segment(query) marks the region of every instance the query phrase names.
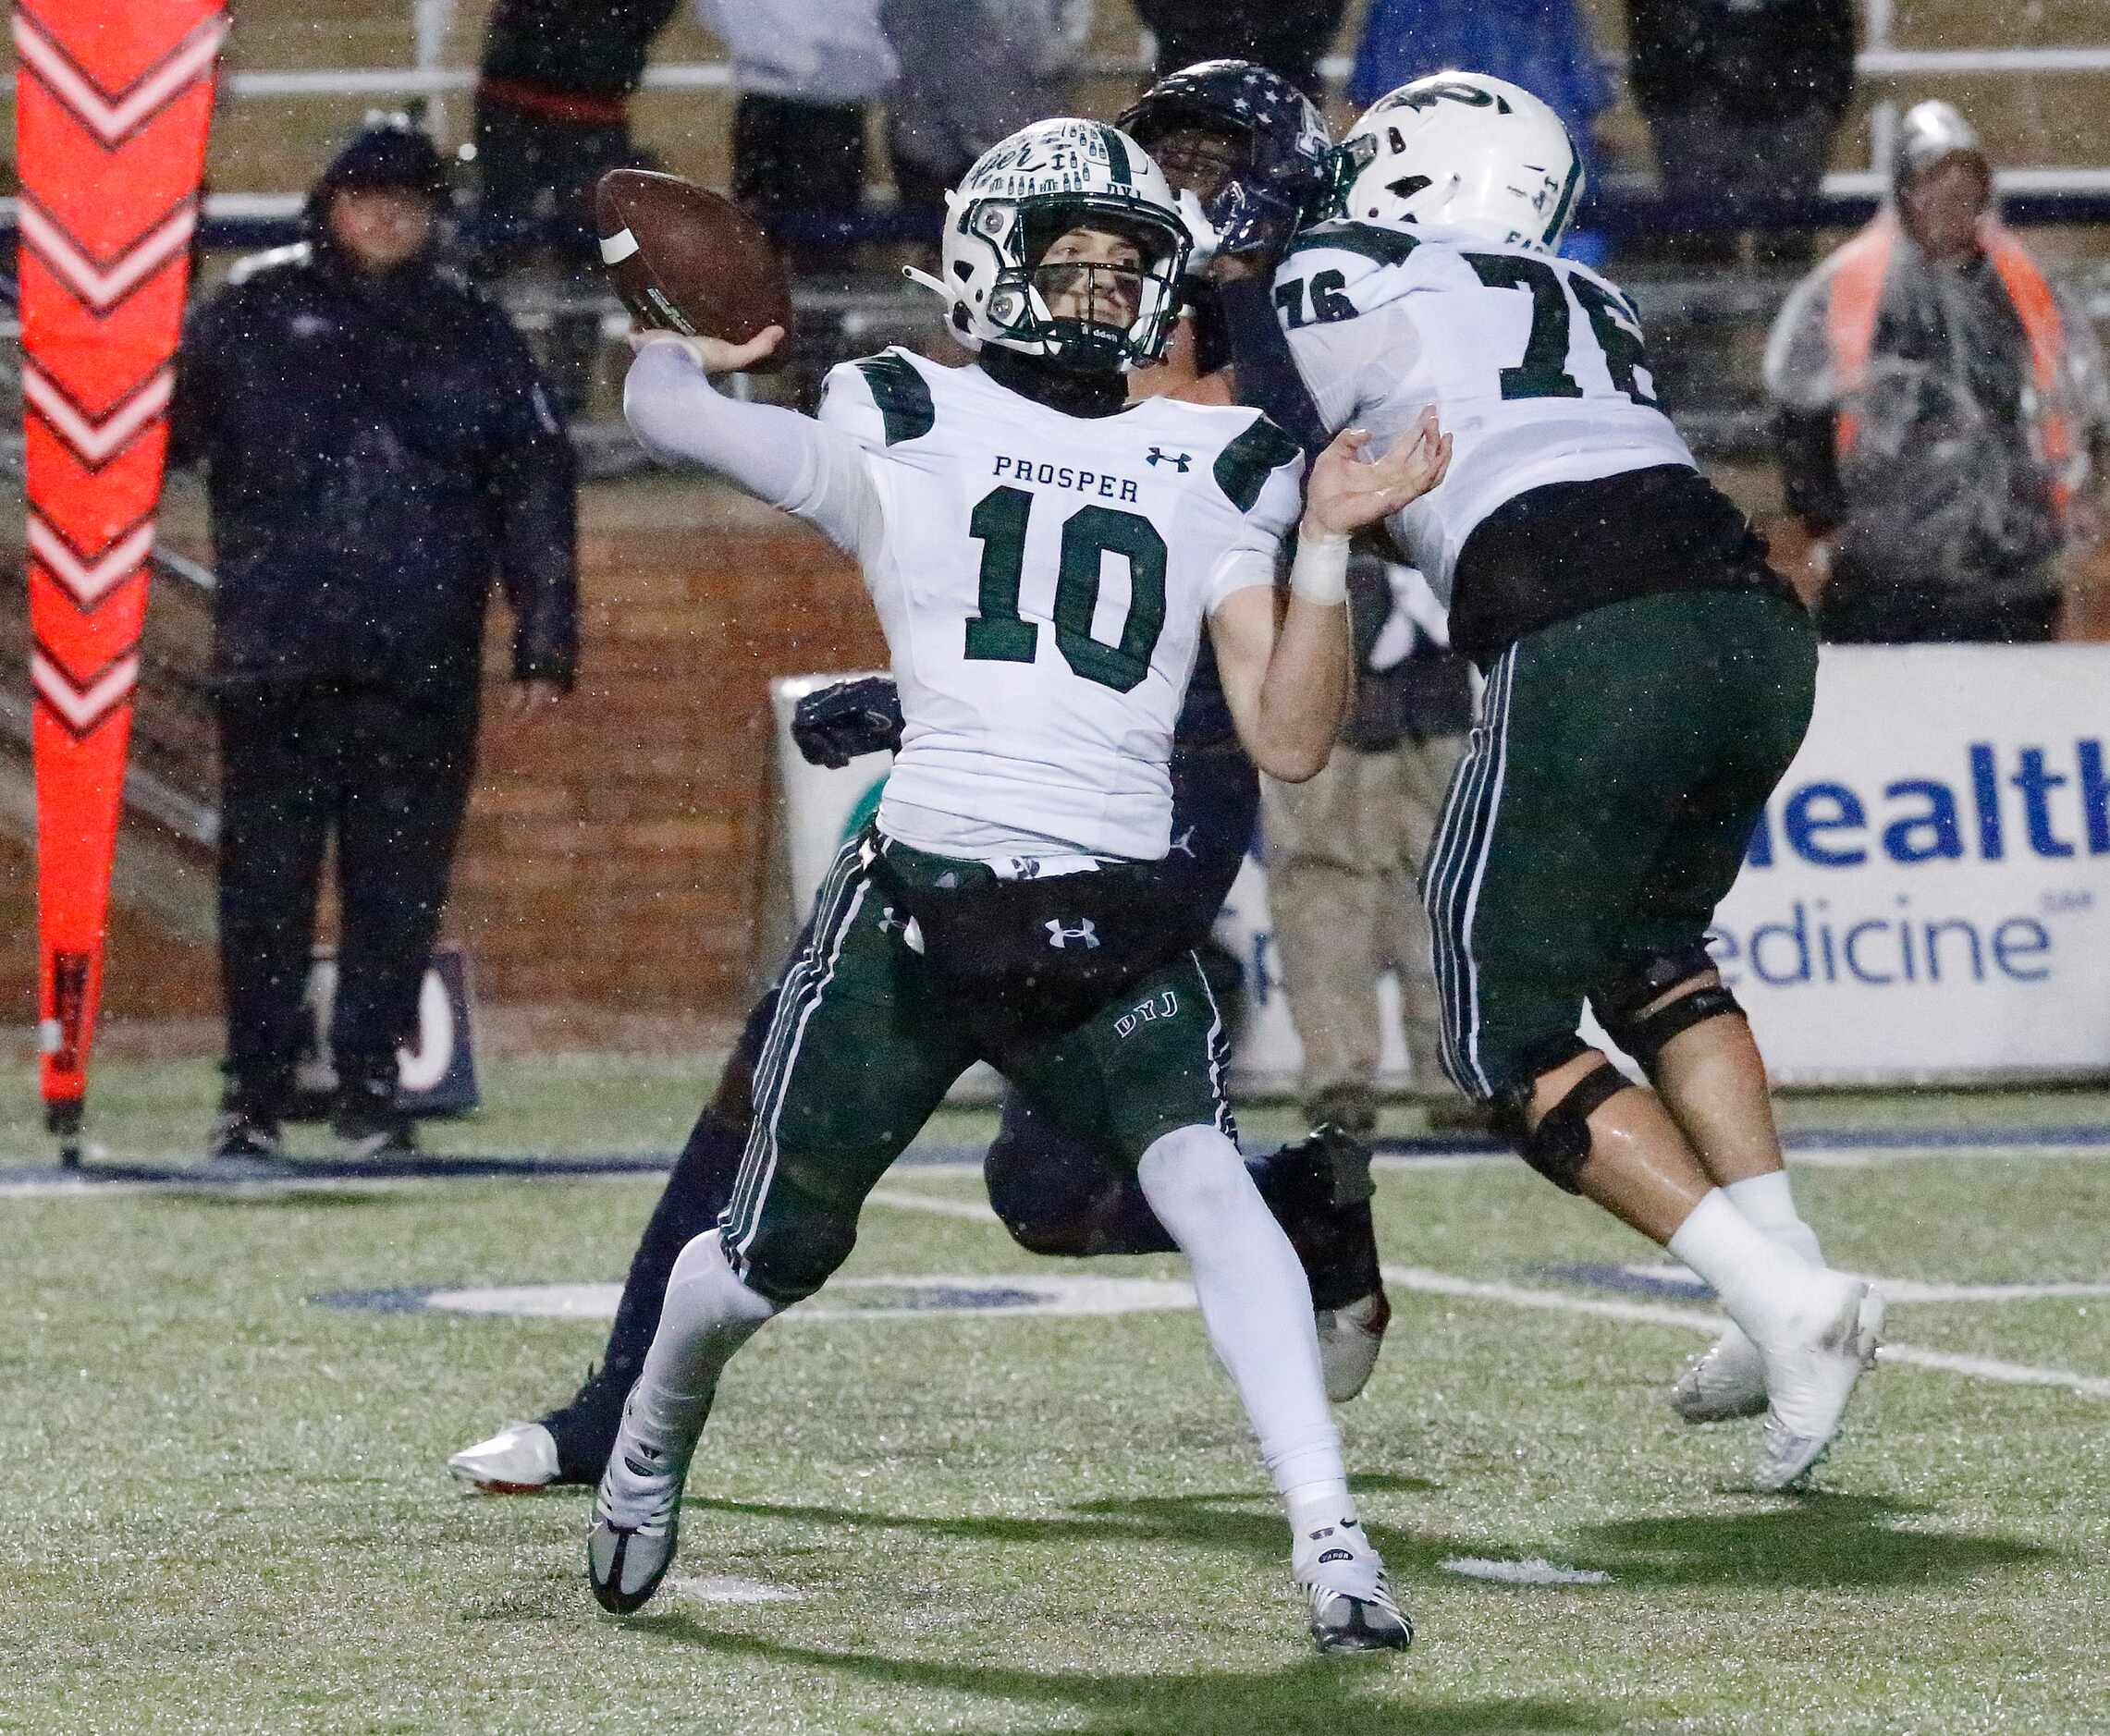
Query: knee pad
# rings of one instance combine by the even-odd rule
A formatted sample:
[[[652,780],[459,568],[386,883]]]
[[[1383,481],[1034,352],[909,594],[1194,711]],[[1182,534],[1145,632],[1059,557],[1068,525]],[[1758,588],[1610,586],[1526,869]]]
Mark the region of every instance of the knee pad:
[[[1097,1150],[1055,1125],[1014,1091],[1005,1094],[999,1131],[985,1157],[984,1177],[991,1206],[1014,1241],[1032,1253],[1053,1256],[1082,1257],[1126,1250],[1106,1245],[1106,1226],[1122,1189],[1122,1178]]]
[[[1647,954],[1612,984],[1590,996],[1592,1009],[1609,1036],[1652,1077],[1665,1045],[1678,1034],[1710,1019],[1743,1012],[1732,991],[1718,984],[1693,990],[1648,1012],[1641,1009],[1681,984],[1719,968],[1703,945],[1697,943]]]
[[[1527,1107],[1531,1088],[1528,1082],[1517,1088],[1501,1112],[1504,1130],[1527,1163],[1564,1192],[1580,1193],[1577,1177],[1591,1153],[1591,1137],[1587,1117],[1611,1097],[1632,1083],[1610,1063],[1601,1063],[1575,1084],[1532,1129],[1527,1122]]]

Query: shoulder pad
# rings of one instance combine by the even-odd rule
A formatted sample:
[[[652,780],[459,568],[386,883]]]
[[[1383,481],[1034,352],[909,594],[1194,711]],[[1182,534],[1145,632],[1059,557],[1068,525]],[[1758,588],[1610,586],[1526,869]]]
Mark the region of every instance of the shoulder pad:
[[[1395,265],[1404,263],[1421,243],[1417,238],[1399,228],[1342,219],[1311,226],[1296,234],[1285,251],[1284,261],[1303,251],[1325,250],[1352,253],[1378,264]]]
[[[877,413],[883,444],[889,446],[923,437],[935,426],[936,406],[928,379],[904,351],[891,348],[877,354],[841,364],[830,370],[821,410],[823,421],[851,420],[839,387],[869,399]],[[832,405],[837,414],[828,415]]]
[[[230,269],[227,281],[231,286],[243,284],[266,272],[305,265],[313,259],[313,250],[311,242],[303,241],[268,250],[242,258]]]
[[[1212,468],[1214,479],[1226,496],[1241,513],[1251,512],[1270,475],[1286,465],[1301,465],[1304,452],[1295,441],[1264,413],[1254,412],[1249,424],[1221,449]]]

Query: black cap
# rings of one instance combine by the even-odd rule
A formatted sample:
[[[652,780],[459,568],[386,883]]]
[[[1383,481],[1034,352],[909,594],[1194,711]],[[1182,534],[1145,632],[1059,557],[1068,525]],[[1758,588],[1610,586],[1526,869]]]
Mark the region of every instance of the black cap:
[[[312,190],[309,207],[315,212],[336,191],[394,189],[423,194],[435,204],[446,204],[452,192],[442,158],[432,140],[404,114],[372,113],[362,129],[338,152]]]

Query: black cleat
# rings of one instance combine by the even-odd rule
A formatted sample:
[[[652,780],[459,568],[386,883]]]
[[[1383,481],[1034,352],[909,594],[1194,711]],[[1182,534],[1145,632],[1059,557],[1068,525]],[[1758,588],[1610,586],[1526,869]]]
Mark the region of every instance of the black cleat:
[[[330,1123],[342,1158],[352,1161],[401,1158],[417,1155],[419,1150],[411,1117],[396,1106],[394,1084],[363,1087],[351,1084],[341,1089]]]
[[[1322,1655],[1405,1650],[1412,1643],[1414,1629],[1392,1593],[1381,1558],[1356,1518],[1349,1516],[1299,1533],[1293,1556],[1293,1576],[1308,1599],[1310,1633]]]
[[[1370,1205],[1373,1191],[1368,1145],[1331,1123],[1283,1147],[1268,1159],[1262,1191],[1304,1268],[1311,1290],[1329,1400],[1344,1403],[1361,1392],[1373,1371],[1392,1312],[1382,1286]]]
[[[600,1479],[587,1544],[587,1575],[595,1596],[603,1608],[617,1615],[632,1614],[652,1598],[671,1567],[679,1543],[680,1507],[695,1434],[690,1434],[684,1446],[654,1445],[640,1439],[632,1425],[627,1402],[625,1424]],[[697,1415],[693,1427],[700,1433],[703,1415]]]
[[[1375,1597],[1360,1598],[1315,1585],[1308,1588],[1312,1607],[1310,1631],[1319,1652],[1330,1655],[1407,1650],[1415,1634],[1411,1620],[1397,1607],[1381,1579]]]
[[[225,1108],[216,1116],[208,1137],[207,1155],[213,1160],[243,1160],[267,1162],[282,1159],[285,1155],[280,1127],[276,1119],[236,1108]]]

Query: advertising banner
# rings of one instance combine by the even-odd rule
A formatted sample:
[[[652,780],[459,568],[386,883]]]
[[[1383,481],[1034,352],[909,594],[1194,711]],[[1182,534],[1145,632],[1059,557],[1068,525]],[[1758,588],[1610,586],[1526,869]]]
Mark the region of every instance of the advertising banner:
[[[1710,939],[1725,978],[1747,1009],[1776,1082],[1785,1085],[2003,1082],[2110,1076],[2110,646],[1938,646],[1826,648],[1811,733],[1772,801]],[[792,890],[802,922],[834,849],[876,809],[888,759],[874,754],[836,772],[805,765],[790,741],[790,711],[800,694],[840,676],[776,683]],[[1249,1012],[1234,1057],[1233,1082],[1247,1093],[1290,1088],[1301,1055],[1281,987],[1260,859],[1246,860],[1215,931],[1245,967]],[[1395,988],[1388,979],[1379,994],[1383,1086],[1410,1085]]]
[[[2110,646],[1939,646],[1827,648],[1822,661],[1815,720],[1805,746],[1773,798],[1736,887],[1721,908],[1711,944],[1780,1083],[1935,1082],[2110,1074]]]

